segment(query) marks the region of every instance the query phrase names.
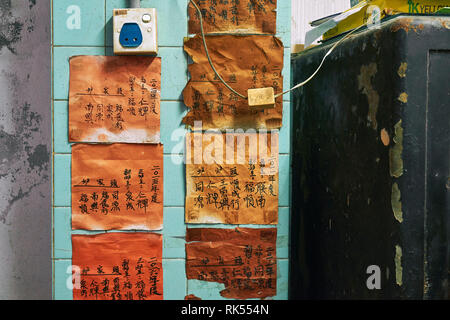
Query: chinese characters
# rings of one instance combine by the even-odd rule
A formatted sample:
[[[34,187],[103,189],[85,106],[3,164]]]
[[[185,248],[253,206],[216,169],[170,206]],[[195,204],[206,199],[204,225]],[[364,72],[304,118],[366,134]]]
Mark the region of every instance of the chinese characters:
[[[224,86],[211,69],[205,55],[201,37],[197,36],[186,41],[184,46],[185,50],[193,59],[194,63],[188,66],[191,77],[183,92],[184,102],[189,109],[188,114],[183,118],[183,123],[193,127],[195,121],[202,121],[203,130],[212,129],[242,128],[267,129],[273,129],[280,128],[282,124],[282,97],[277,98],[274,109],[260,110],[252,110],[248,105],[248,101],[239,97]],[[270,36],[260,36],[256,35],[248,36],[221,35],[219,36],[208,36],[208,45],[211,49],[210,55],[218,72],[231,87],[242,94],[247,95],[247,90],[251,88],[273,87],[276,94],[283,90],[283,79],[282,74],[284,52],[282,43],[278,38]]]
[[[243,33],[251,33],[276,34],[276,14],[277,0],[194,0],[200,8],[202,15],[205,33],[219,33],[223,32],[230,33],[236,32]],[[189,8],[189,33],[194,34],[200,34],[199,18],[198,13],[190,3]]]
[[[143,230],[157,230],[162,228],[163,196],[162,170],[163,166],[163,145],[114,144],[110,145],[96,145],[76,144],[72,149],[72,229],[105,230],[115,229],[120,230],[138,229]]]
[[[70,58],[69,126],[69,142],[118,142],[141,143],[160,143],[160,94],[161,62],[160,58],[140,57],[130,57],[80,56]]]
[[[223,283],[226,288],[219,293],[224,297],[237,299],[258,298],[263,298],[276,295],[277,264],[276,259],[276,228],[253,229],[247,228],[226,229],[206,228],[188,229],[186,237],[186,260],[186,272],[188,279],[193,279]]]
[[[73,265],[79,267],[79,288],[74,288],[73,295],[75,300],[163,300],[162,269],[162,236],[154,233],[110,233],[94,235],[72,235],[73,256],[72,261]]]
[[[260,224],[276,224],[278,220],[278,132],[265,135],[256,133],[219,134],[215,135],[214,143],[202,143],[201,149],[197,150],[198,139],[209,140],[206,135],[188,134],[186,140],[189,161],[186,166],[187,193],[186,200],[186,223],[193,223]],[[218,145],[214,161],[205,158],[212,144]],[[202,161],[196,162],[195,156],[200,153],[204,155]],[[223,157],[218,159],[217,154],[221,148]],[[259,148],[260,154],[255,153]],[[262,146],[266,146],[265,153]],[[254,148],[259,145],[258,149]]]

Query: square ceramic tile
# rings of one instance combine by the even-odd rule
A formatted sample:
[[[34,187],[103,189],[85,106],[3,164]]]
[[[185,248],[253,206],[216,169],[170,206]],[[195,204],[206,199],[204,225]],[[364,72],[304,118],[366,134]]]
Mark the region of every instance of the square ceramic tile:
[[[291,65],[290,60],[291,56],[290,52],[290,48],[285,48],[284,51],[284,67],[282,72],[283,78],[283,91],[285,91],[291,88],[292,87],[291,80]],[[287,93],[283,95],[283,101],[290,101],[290,95],[291,94]]]
[[[54,153],[71,153],[71,145],[68,141],[68,101],[54,101],[54,124],[53,128],[54,132],[53,131],[54,141]]]
[[[72,257],[71,234],[71,208],[54,208],[54,255],[53,257],[57,259],[65,258],[69,259]]]
[[[186,132],[185,125],[181,123],[184,116],[187,112],[187,109],[183,102],[179,101],[162,101],[161,106],[161,141],[164,145],[164,150],[165,154],[184,154],[185,138]]]
[[[284,101],[283,104],[283,115],[282,126],[279,132],[279,153],[282,154],[289,154],[291,148],[290,144],[291,142],[290,138],[291,120],[291,106],[290,102]]]
[[[184,300],[187,291],[186,286],[187,283],[185,273],[185,261],[180,259],[163,259],[163,292],[164,300]]]
[[[187,56],[184,52],[183,48],[179,47],[161,47],[158,56],[162,57],[161,92],[161,100],[183,100],[182,96],[182,92],[188,81],[187,62]]]
[[[186,227],[184,223],[184,207],[164,207],[164,216],[163,239],[163,258],[185,258],[185,237]]]
[[[279,206],[290,206],[290,171],[291,173],[290,166],[290,155],[279,155],[279,192],[278,190],[279,197]]]
[[[72,273],[71,259],[66,259],[64,260],[54,260],[54,286],[53,291],[55,300],[73,300],[73,294],[71,289],[67,287],[67,282],[71,283],[71,280],[68,280]]]
[[[291,1],[281,0],[277,0],[277,25],[276,23],[277,30],[277,35],[282,41],[285,48],[290,47],[291,43],[291,35],[290,31],[291,25]]]
[[[286,207],[281,207],[283,208],[279,208],[279,220],[277,228],[277,258],[288,258],[289,254],[289,238],[290,216],[290,208]]]
[[[71,154],[54,154],[54,180],[53,178],[54,185],[54,206],[62,206],[71,207]]]
[[[277,300],[286,300],[288,299],[288,295],[289,273],[289,261],[286,259],[280,259],[282,260],[277,260],[277,295],[272,299]]]
[[[185,197],[185,187],[186,183],[185,174],[185,167],[182,155],[164,155],[164,206],[175,206],[184,207]]]
[[[105,40],[105,0],[53,0],[53,31],[54,45],[86,46],[104,46]]]

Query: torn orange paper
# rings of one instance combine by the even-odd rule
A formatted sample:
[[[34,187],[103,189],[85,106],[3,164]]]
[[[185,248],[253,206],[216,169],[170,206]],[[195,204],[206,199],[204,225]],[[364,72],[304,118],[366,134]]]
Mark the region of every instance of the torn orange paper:
[[[192,57],[194,63],[190,64],[188,68],[191,77],[183,92],[184,102],[189,109],[188,114],[183,118],[183,123],[193,127],[195,121],[201,121],[202,130],[213,129],[242,128],[269,129],[281,128],[282,123],[282,96],[278,97],[274,109],[257,110],[251,109],[248,104],[248,100],[240,97],[231,91],[217,78],[208,61],[200,35],[186,41],[184,47],[188,55]],[[254,88],[273,87],[275,94],[282,92],[283,88],[283,79],[282,75],[284,50],[281,42],[277,37],[256,35],[248,36],[223,35],[219,36],[208,36],[206,40],[211,58],[215,67],[224,80],[234,89],[242,95],[247,96],[247,89]]]
[[[77,144],[72,147],[72,229],[101,230],[157,230],[162,229],[163,217],[163,145],[134,144],[89,145],[85,144]]]
[[[161,77],[161,58],[153,57],[121,56],[77,56],[70,59],[69,125],[69,142],[115,142],[138,143],[160,143],[160,99]]]
[[[186,138],[187,153],[186,174],[187,185],[186,190],[185,217],[186,223],[207,224],[223,223],[228,224],[278,224],[278,133],[204,133],[187,133]]]
[[[202,12],[203,24],[205,33],[251,33],[276,34],[276,16],[277,0],[236,0],[222,1],[216,0],[210,1],[194,0]],[[189,22],[188,26],[190,34],[200,34],[200,25],[198,12],[190,2],[189,5]]]
[[[163,300],[162,242],[162,235],[153,233],[104,233],[95,235],[72,235],[72,257],[73,279],[74,286],[73,295],[73,300]]]
[[[276,295],[277,266],[276,257],[276,246],[277,228],[269,228],[254,229],[248,228],[224,229],[208,228],[192,228],[187,230],[186,239],[186,276],[190,279],[222,283],[226,286],[220,293],[223,297],[235,299],[264,298]]]

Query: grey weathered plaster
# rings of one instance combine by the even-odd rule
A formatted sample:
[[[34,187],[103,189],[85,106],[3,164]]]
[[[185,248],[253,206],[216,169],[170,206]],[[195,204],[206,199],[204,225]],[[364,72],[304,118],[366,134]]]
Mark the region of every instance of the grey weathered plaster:
[[[51,113],[50,92],[51,88],[50,23],[50,1],[22,0],[0,0],[0,271],[0,299],[51,299],[52,267],[51,269]]]

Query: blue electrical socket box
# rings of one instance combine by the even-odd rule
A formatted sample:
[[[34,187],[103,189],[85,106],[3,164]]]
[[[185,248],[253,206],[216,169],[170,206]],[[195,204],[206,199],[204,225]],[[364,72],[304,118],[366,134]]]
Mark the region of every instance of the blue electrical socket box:
[[[143,38],[141,30],[138,24],[136,23],[125,23],[122,27],[120,34],[119,39],[120,44],[124,47],[133,48],[140,46],[142,44]]]
[[[157,25],[156,8],[133,8],[129,9],[113,9],[113,44],[114,54],[123,55],[156,55],[158,50],[157,39]]]

